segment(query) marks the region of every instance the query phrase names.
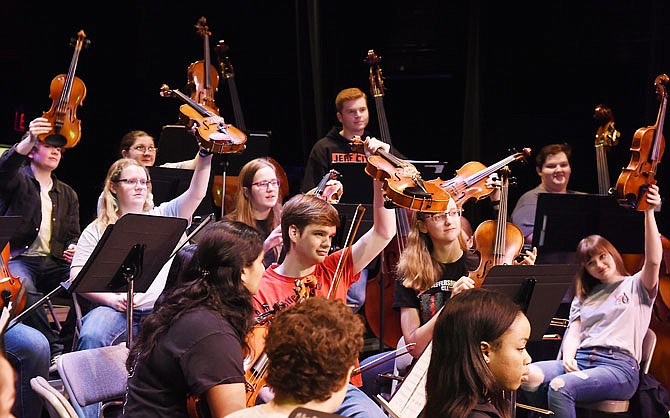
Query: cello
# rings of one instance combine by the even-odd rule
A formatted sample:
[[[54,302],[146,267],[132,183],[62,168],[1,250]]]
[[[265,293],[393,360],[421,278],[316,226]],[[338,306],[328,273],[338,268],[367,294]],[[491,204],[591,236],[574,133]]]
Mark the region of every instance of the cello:
[[[615,189],[620,204],[643,212],[649,206],[646,200],[647,191],[649,186],[656,183],[656,171],[662,157],[665,146],[663,132],[663,128],[667,102],[667,93],[666,86],[670,80],[666,74],[661,74],[653,81],[660,104],[656,121],[654,125],[638,129],[634,135],[631,146],[631,159],[627,167],[623,169],[617,181]]]
[[[71,148],[77,145],[81,136],[81,122],[76,116],[76,110],[82,103],[86,95],[86,87],[83,81],[75,75],[79,56],[82,49],[90,44],[90,40],[86,39],[83,29],[78,32],[73,55],[68,73],[57,75],[52,81],[50,87],[51,108],[41,116],[48,119],[53,127],[51,132],[39,136],[40,140],[55,147]]]
[[[493,266],[506,264],[511,265],[516,257],[520,254],[524,243],[524,235],[519,227],[507,221],[508,192],[509,182],[509,170],[506,166],[500,172],[501,186],[500,206],[497,221],[489,220],[482,222],[476,229],[474,233],[474,248],[480,255],[479,267],[468,275],[475,281],[475,287],[481,287],[487,274]]]
[[[611,109],[603,104],[600,104],[595,107],[594,119],[600,123],[595,136],[595,145],[598,180],[598,194],[603,195],[607,195],[611,194],[610,185],[609,171],[606,152],[618,143],[620,132],[615,129],[614,124],[614,118]]]
[[[195,62],[190,65],[187,70],[188,84],[191,92],[190,96],[194,101],[211,109],[218,115],[220,111],[216,105],[214,96],[218,87],[219,78],[216,69],[210,62],[211,59],[209,37],[211,34],[207,25],[206,19],[203,15],[198,21],[195,26],[199,35],[202,37],[204,46],[204,59]]]

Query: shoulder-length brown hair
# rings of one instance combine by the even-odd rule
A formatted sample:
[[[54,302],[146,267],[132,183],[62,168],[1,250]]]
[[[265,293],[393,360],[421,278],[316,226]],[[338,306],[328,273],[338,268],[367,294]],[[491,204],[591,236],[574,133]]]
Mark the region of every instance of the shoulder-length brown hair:
[[[618,273],[625,276],[630,274],[626,268],[619,252],[608,240],[599,235],[590,235],[579,242],[576,252],[576,263],[580,265],[576,276],[575,285],[575,295],[582,298],[588,295],[595,285],[601,282],[589,274],[586,268],[586,263],[593,257],[605,252],[609,253],[613,258]]]

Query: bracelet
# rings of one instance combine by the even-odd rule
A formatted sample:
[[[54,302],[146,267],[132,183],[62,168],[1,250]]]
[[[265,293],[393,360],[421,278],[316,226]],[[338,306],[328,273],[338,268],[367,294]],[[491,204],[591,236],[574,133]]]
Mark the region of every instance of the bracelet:
[[[205,150],[207,149],[201,148],[199,150],[199,156],[204,158],[210,155],[212,155],[212,152]]]

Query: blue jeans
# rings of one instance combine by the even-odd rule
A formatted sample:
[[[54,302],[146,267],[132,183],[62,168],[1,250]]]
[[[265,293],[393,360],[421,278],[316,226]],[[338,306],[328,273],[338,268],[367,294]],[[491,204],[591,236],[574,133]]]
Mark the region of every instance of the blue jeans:
[[[12,275],[20,278],[22,284],[26,291],[26,308],[35,304],[38,300],[58,287],[60,283],[69,279],[70,265],[66,262],[51,256],[19,256],[9,260],[8,265]],[[51,348],[51,356],[62,353],[64,347],[59,337],[52,329],[44,309],[39,307],[24,318],[22,322],[36,329],[45,335]]]
[[[524,383],[521,388],[522,394],[532,405],[548,409],[554,412],[554,418],[576,418],[575,402],[592,402],[606,399],[623,400],[630,399],[636,391],[639,381],[639,365],[636,359],[625,353],[607,348],[597,347],[577,351],[576,358],[580,371],[576,372],[565,373],[562,360],[553,360],[534,363],[530,366],[537,366],[543,375],[542,383],[538,386],[530,387],[529,383]]]
[[[49,342],[41,332],[19,322],[4,334],[7,358],[12,365],[17,374],[15,403],[11,412],[18,418],[32,418],[41,416],[43,405],[42,398],[31,389],[30,381],[33,377],[40,376],[48,380],[50,360],[50,353]]]
[[[394,359],[391,359],[369,369],[361,373],[363,384],[360,389],[370,397],[374,397],[378,394],[382,393],[384,388],[388,387],[387,393],[390,393],[391,382],[390,379],[380,378],[379,375],[386,374],[393,374],[394,370]],[[371,355],[360,362],[360,367],[364,367],[369,364],[385,356],[385,358],[392,358],[393,350]]]
[[[82,326],[77,344],[77,350],[87,349],[115,345],[126,340],[127,322],[126,312],[121,312],[107,306],[98,306],[92,310],[82,318]],[[144,310],[133,310],[133,336],[137,335],[139,323],[151,313],[151,309]]]
[[[342,403],[335,413],[346,417],[357,418],[388,418],[379,405],[359,389],[350,383],[349,383],[345,397]]]

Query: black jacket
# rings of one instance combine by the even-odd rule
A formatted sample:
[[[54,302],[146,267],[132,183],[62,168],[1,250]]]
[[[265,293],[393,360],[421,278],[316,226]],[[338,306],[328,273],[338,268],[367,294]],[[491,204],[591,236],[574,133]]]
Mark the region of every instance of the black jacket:
[[[15,145],[0,157],[0,216],[18,216],[22,218],[17,230],[13,234],[9,242],[12,257],[18,255],[26,251],[36,238],[38,233],[42,218],[40,192],[40,185],[34,175],[27,156],[17,153]],[[69,244],[76,244],[80,234],[79,211],[78,197],[75,191],[68,185],[60,181],[52,173],[53,187],[49,193],[52,203],[51,238],[50,245],[52,255],[63,260],[63,252]]]

